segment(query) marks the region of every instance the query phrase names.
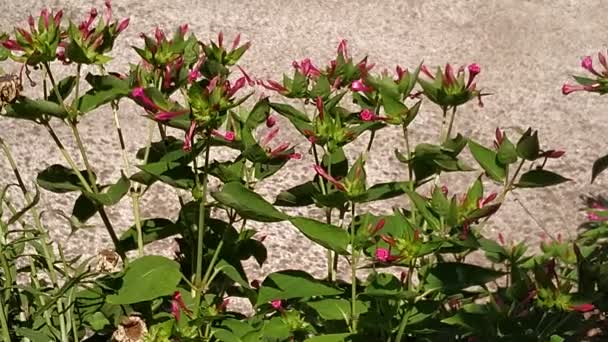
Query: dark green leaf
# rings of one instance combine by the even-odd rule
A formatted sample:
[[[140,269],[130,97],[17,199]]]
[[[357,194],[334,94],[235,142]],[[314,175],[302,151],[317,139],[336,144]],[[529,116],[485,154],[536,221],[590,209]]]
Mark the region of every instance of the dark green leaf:
[[[156,218],[152,219],[146,219],[141,222],[141,226],[143,238],[143,245],[156,241],[178,234],[183,230],[183,226],[175,223],[167,219],[161,218]],[[119,237],[119,249],[124,252],[136,249],[138,245],[137,236],[137,229],[135,225],[133,225]]]
[[[532,161],[538,158],[540,149],[539,144],[538,135],[538,131],[533,131],[530,127],[522,136],[518,142],[516,149],[517,153],[521,158]]]
[[[505,165],[515,163],[518,159],[518,155],[515,147],[511,141],[507,138],[506,133],[503,137],[503,140],[499,147],[497,155],[497,159],[500,164]]]
[[[280,192],[275,201],[273,205],[282,206],[294,207],[299,206],[305,206],[310,205],[314,203],[313,196],[319,192],[312,181],[310,181]]]
[[[130,94],[130,89],[126,80],[122,80],[115,76],[109,75],[100,76],[88,74],[85,79],[94,87],[76,100],[76,106],[81,113],[86,113],[92,111],[100,106]]]
[[[493,151],[471,140],[470,140],[468,145],[470,150],[472,154],[475,159],[488,175],[492,179],[498,182],[502,182],[506,176],[506,169],[504,165],[498,162],[496,152]]]
[[[246,127],[249,129],[253,129],[257,128],[260,124],[264,122],[269,115],[270,109],[268,98],[263,98],[255,104],[248,117],[246,121]]]
[[[320,222],[315,220],[302,217],[295,217],[289,219],[291,223],[303,233],[308,238],[326,248],[334,251],[340,254],[346,254],[350,239],[346,230],[340,228],[332,225]]]
[[[598,175],[608,168],[608,155],[605,155],[594,162],[592,169],[592,176],[591,183],[595,180]]]
[[[429,225],[433,229],[439,229],[441,225],[439,219],[435,215],[435,214],[430,211],[429,206],[427,200],[414,191],[411,190],[407,187],[403,187],[403,190],[407,193],[417,210],[421,213],[425,220]]]
[[[76,76],[68,76],[60,81],[57,85],[57,89],[63,100],[66,100],[69,95],[75,86],[76,82]],[[61,104],[59,100],[56,95],[54,87],[49,93],[48,100],[57,104]]]
[[[122,173],[120,179],[114,184],[105,187],[100,189],[100,193],[92,193],[84,190],[85,195],[91,199],[106,206],[111,206],[116,204],[128,193],[130,186],[130,180]]]
[[[346,341],[347,338],[353,334],[349,333],[335,333],[337,334],[332,334],[316,336],[311,337],[305,340],[305,342],[342,342]]]
[[[48,115],[60,118],[62,119],[67,117],[68,115],[63,106],[61,106],[54,102],[42,100],[33,100],[26,97],[18,97],[17,101],[6,106],[5,108],[6,116],[23,119],[32,120],[42,119],[43,115]]]
[[[83,194],[81,194],[77,199],[74,205],[72,212],[72,218],[76,220],[78,224],[83,224],[97,213],[97,207],[95,203],[90,199]]]
[[[535,169],[537,170],[532,170],[525,173],[520,177],[519,181],[515,186],[525,188],[538,187],[544,187],[557,185],[571,180],[553,172],[542,169]]]
[[[160,161],[160,162],[145,164],[146,165],[136,166],[148,174],[161,181],[174,187],[191,190],[195,185],[194,178],[194,173],[189,165],[179,162],[170,162]],[[145,184],[145,177],[135,177],[135,175],[131,177],[135,181],[140,182]]]
[[[224,185],[220,191],[214,192],[211,195],[220,203],[236,210],[241,217],[263,222],[276,222],[285,220],[289,216],[278,210],[259,195],[237,182],[232,182]]]
[[[232,280],[240,285],[245,288],[249,288],[249,284],[247,281],[236,268],[226,261],[221,259],[215,266],[215,270],[221,271],[223,273]]]
[[[173,294],[182,276],[177,262],[161,256],[145,256],[135,260],[128,265],[124,275],[122,284],[117,294],[108,296],[107,301],[108,303],[121,305],[132,304],[152,300],[161,297]]]
[[[62,193],[81,190],[84,188],[77,175],[73,170],[58,164],[54,164],[39,173],[37,177],[37,183],[43,188],[49,191],[57,193]],[[80,171],[82,175],[87,175],[86,169],[82,171]]]
[[[371,187],[362,195],[353,200],[356,202],[362,203],[388,199],[404,194],[404,188],[409,186],[410,182],[388,182],[386,183],[382,183],[376,184]]]
[[[262,305],[276,299],[286,299],[306,297],[317,296],[334,296],[339,295],[344,291],[325,284],[319,280],[315,279],[307,273],[302,271],[287,270],[270,274],[264,281],[258,295],[256,306]]]
[[[501,277],[504,273],[474,265],[454,262],[437,263],[429,269],[426,284],[426,289],[436,289],[448,293],[452,293],[474,285],[478,285],[483,286],[487,283]]]

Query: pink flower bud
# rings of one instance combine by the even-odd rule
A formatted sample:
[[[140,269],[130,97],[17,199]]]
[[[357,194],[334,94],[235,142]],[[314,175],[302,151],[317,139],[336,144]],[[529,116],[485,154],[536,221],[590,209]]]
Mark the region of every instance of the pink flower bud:
[[[232,42],[231,50],[235,50],[238,46],[239,45],[241,36],[239,32]]]
[[[6,48],[13,51],[22,51],[24,50],[22,46],[16,41],[11,39],[9,39],[1,43]]]
[[[176,111],[172,112],[166,111],[162,111],[158,113],[155,115],[155,119],[159,121],[165,121],[170,120],[178,116],[180,116],[188,112],[188,110],[182,110],[180,111]]]
[[[385,220],[386,219],[382,218],[376,224],[374,228],[373,228],[370,233],[373,234],[371,235],[375,234],[381,230],[382,230],[385,224]]]
[[[105,17],[106,23],[108,23],[109,24],[112,19],[112,9],[111,0],[107,0],[105,1],[106,13],[106,19]]]
[[[283,309],[282,306],[282,301],[280,299],[276,299],[271,301],[271,305],[275,310],[279,310],[279,311]]]
[[[368,109],[364,109],[360,114],[360,119],[363,121],[371,121],[375,118],[375,114]]]
[[[593,304],[589,303],[585,303],[585,304],[574,305],[570,306],[570,310],[575,311],[582,313],[590,312],[591,311],[595,310],[595,306]]]
[[[221,47],[223,46],[223,42],[224,36],[222,31],[221,30],[218,34],[218,46]]]
[[[15,31],[19,33],[28,43],[32,44],[33,42],[33,40],[31,34],[25,30],[21,28],[15,28]]]
[[[55,14],[54,19],[54,23],[57,28],[60,25],[61,19],[63,15],[63,10],[60,10]]]
[[[582,86],[566,84],[563,84],[562,89],[562,93],[563,95],[567,95],[573,92],[585,90],[584,89]]]
[[[561,158],[565,153],[565,151],[561,150],[549,150],[542,153],[541,156],[542,157],[554,159]]]
[[[469,76],[469,80],[468,80],[466,88],[468,89],[470,87],[474,80],[476,76],[480,73],[481,69],[479,65],[475,63],[468,65]]]
[[[581,66],[588,71],[595,75],[599,77],[603,77],[593,68],[593,64],[592,57],[590,56],[586,56],[582,59],[581,64]]]
[[[182,24],[179,28],[180,33],[182,37],[185,36],[188,31],[189,27],[187,23],[183,23],[185,24]]]
[[[192,121],[188,131],[185,136],[183,148],[184,151],[190,151],[192,148],[192,144],[194,139],[194,135],[196,128],[196,122]]]
[[[28,20],[28,22],[30,29],[31,32],[34,33],[37,31],[35,25],[35,20],[33,16],[31,15],[29,15]]]
[[[128,27],[130,20],[130,18],[126,18],[122,20],[117,27],[116,31],[118,32],[116,33],[120,33],[123,31]]]
[[[188,83],[190,84],[197,80],[201,75],[199,70],[193,70],[189,72],[188,79]]]
[[[356,92],[370,92],[374,89],[366,85],[362,79],[358,79],[358,80],[353,81],[351,85],[351,89]]]
[[[441,188],[441,192],[445,195],[443,196],[447,196],[449,191],[448,187],[445,185],[444,184]]]
[[[345,58],[343,59],[348,59],[348,51],[347,40],[343,39],[339,42],[337,49],[337,53],[342,55]]]
[[[165,35],[163,31],[157,26],[155,29],[155,38],[158,44],[165,40]]]
[[[420,71],[426,75],[428,77],[432,79],[435,79],[435,77],[429,70],[426,66],[427,65],[422,65],[420,69]]]
[[[284,86],[277,82],[272,80],[267,80],[266,83],[264,81],[260,80],[257,83],[267,89],[279,92],[280,93],[284,93],[288,92],[288,89],[284,87]]]
[[[315,101],[315,103],[318,113],[320,119],[323,120],[324,116],[324,105],[323,100],[321,96],[318,96]]]
[[[224,138],[228,141],[234,141],[236,136],[234,132],[232,131],[228,131],[224,134]]]
[[[266,127],[271,128],[276,124],[276,120],[274,116],[270,116],[270,114],[266,119]]]
[[[608,70],[608,63],[607,63],[605,55],[600,52],[598,52],[598,59],[600,63],[604,68],[607,72]]]
[[[387,235],[383,234],[380,237],[381,239],[389,245],[391,246],[395,246],[396,245],[396,241],[391,237]]]
[[[246,79],[244,76],[236,80],[233,86],[229,86],[231,85],[228,83],[229,87],[228,88],[227,94],[228,98],[230,98],[235,95],[237,91],[244,87],[246,83]]]
[[[134,99],[147,110],[150,111],[156,111],[159,109],[157,105],[145,94],[144,88],[141,87],[137,87],[132,90],[131,94]]]
[[[401,66],[397,65],[396,67],[397,81],[401,81],[404,76],[407,75],[408,71],[407,69],[404,70]]]
[[[445,67],[443,82],[445,86],[450,86],[456,82],[456,79],[454,73],[453,68],[448,62]]]
[[[387,249],[383,248],[377,248],[375,252],[375,259],[381,262],[386,262],[388,261],[390,257],[390,253]]]
[[[499,233],[498,235],[498,239],[501,245],[505,245],[505,241],[503,236],[502,233]]]
[[[46,8],[41,11],[40,15],[43,19],[44,24],[45,28],[48,28],[49,22],[49,12]]]
[[[254,86],[255,84],[254,80],[246,73],[244,69],[243,69],[239,66],[237,66],[238,68],[241,72],[247,81],[248,85],[250,86]]]
[[[319,165],[314,165],[313,168],[318,175],[334,185],[337,189],[341,191],[345,191],[345,189],[344,185],[334,178],[334,177],[327,173],[328,172]]]

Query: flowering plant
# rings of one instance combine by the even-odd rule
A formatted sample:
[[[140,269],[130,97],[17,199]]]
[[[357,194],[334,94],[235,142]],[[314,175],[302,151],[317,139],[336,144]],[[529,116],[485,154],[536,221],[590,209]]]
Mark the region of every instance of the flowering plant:
[[[458,133],[457,113],[481,98],[482,67],[474,63],[456,69],[450,63],[432,73],[427,65],[377,72],[366,56],[355,60],[345,39],[339,42],[335,57],[323,66],[307,58],[293,62],[291,72],[280,81],[256,79],[239,62],[250,47],[238,34],[227,45],[222,33],[210,42],[199,40],[184,23],[170,34],[157,27],[152,34],[140,34],[142,43],[134,48],[141,60],[122,71],[106,70],[115,41],[128,27],[129,19],[113,20],[111,1],[106,1],[103,19],[94,8],[81,23],[65,22],[60,12],[41,11],[37,26],[31,16],[29,32],[18,27],[13,34],[0,36],[0,59],[18,62],[28,78],[32,68],[46,79],[37,96],[25,96],[23,92],[23,74],[0,76],[2,115],[5,120],[28,120],[44,127],[67,165],[56,164],[39,171],[33,188],[24,181],[5,141],[0,143],[21,194],[9,190],[15,185],[7,183],[0,190],[0,278],[4,285],[0,297],[0,326],[3,340],[58,341],[270,341],[541,340],[561,341],[581,338],[600,323],[596,308],[604,309],[603,249],[592,238],[604,234],[605,203],[595,203],[588,216],[599,224],[575,241],[564,241],[558,236],[542,243],[539,253],[528,250],[528,245],[490,237],[485,229],[514,190],[562,185],[570,180],[550,170],[565,152],[541,144],[537,130],[494,131],[492,147]],[[302,270],[278,270],[254,281],[242,261],[253,258],[261,267],[267,260],[267,250],[252,222],[290,224],[312,242],[327,249],[327,276],[318,278]],[[61,244],[53,241],[38,206],[41,189],[54,193],[78,193],[71,215],[64,215],[73,231],[84,228],[93,216],[99,215],[113,244],[100,252],[96,261],[65,258]],[[81,118],[100,108],[111,109],[123,159],[119,178],[110,182],[95,173],[80,133]],[[374,143],[391,125],[401,128],[405,148],[393,151],[406,178],[370,185],[368,164]],[[272,202],[260,195],[262,182],[307,154],[312,156],[311,175],[306,182],[280,192]],[[124,102],[133,101],[148,120],[149,140],[137,151],[137,166],[131,163],[120,124]],[[156,182],[179,190],[179,210],[174,217],[142,218],[141,200]],[[443,117],[438,140],[411,145],[412,127],[422,105],[437,106]],[[119,230],[105,209],[122,201],[129,196],[133,210],[133,226]],[[602,93],[603,76],[588,61],[583,63],[598,79],[576,79],[582,86],[564,86],[564,94],[580,89]],[[77,145],[82,167],[65,147],[50,122],[68,126]],[[476,173],[474,181],[460,194],[444,183],[446,173]],[[173,258],[152,254],[145,245],[170,237],[178,243]],[[389,213],[367,210],[366,203],[401,197],[404,205]],[[301,145],[278,141],[287,120],[302,137]],[[325,220],[294,214],[287,207],[320,207]],[[82,65],[99,65],[100,74],[81,75]],[[232,158],[221,162],[215,159],[221,148],[233,151]],[[69,76],[57,81],[53,70],[61,66]],[[248,309],[231,305],[237,297],[248,304]],[[594,177],[606,167],[604,162],[594,168]],[[368,139],[361,151],[353,141]],[[262,88],[274,95],[254,97]],[[469,152],[474,167],[461,156]],[[473,262],[472,254],[486,256]]]

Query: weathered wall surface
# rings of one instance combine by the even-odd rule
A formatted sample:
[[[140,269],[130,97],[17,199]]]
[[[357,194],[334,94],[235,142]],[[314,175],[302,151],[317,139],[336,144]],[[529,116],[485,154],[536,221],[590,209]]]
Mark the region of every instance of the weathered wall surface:
[[[477,62],[483,67],[478,85],[495,95],[486,98],[484,109],[470,103],[458,114],[457,131],[490,144],[495,127],[530,126],[539,129],[544,147],[566,149],[567,155],[553,164],[556,170],[575,181],[555,188],[516,192],[502,213],[485,228],[491,235],[501,231],[506,238],[536,243],[542,230],[514,199],[518,199],[547,230],[573,236],[582,218],[580,194],[601,193],[608,183],[608,175],[589,185],[591,161],[608,150],[606,141],[608,98],[578,94],[563,97],[559,89],[572,73],[579,73],[580,58],[606,48],[603,36],[607,1],[548,0],[394,1],[321,1],[299,2],[275,0],[261,1],[115,0],[115,16],[131,16],[131,24],[115,50],[113,66],[138,60],[129,45],[140,44],[137,33],[152,31],[155,26],[169,28],[187,22],[199,38],[211,38],[221,29],[229,39],[238,32],[254,44],[241,63],[249,72],[259,78],[278,78],[282,71],[290,70],[292,60],[310,57],[316,64],[325,64],[333,54],[339,38],[347,38],[353,55],[363,57],[366,53],[379,69],[393,69],[396,63],[412,68],[422,60],[431,66],[449,61],[458,64]],[[62,161],[46,131],[30,123],[0,118],[0,134],[12,147],[26,178],[32,181],[36,173],[48,165]],[[263,271],[280,268],[303,267],[321,272],[324,264],[322,251],[309,245],[293,228],[283,224],[259,225],[270,251],[270,262]],[[117,178],[120,156],[110,111],[102,110],[85,117],[82,122],[82,132],[97,172],[104,181]],[[63,7],[70,18],[81,20],[92,5],[102,7],[103,1],[73,0],[3,0],[0,13],[0,30],[8,31],[18,20],[22,23],[30,12],[38,13],[42,6]],[[68,239],[69,227],[57,216],[49,213],[45,218],[55,238],[72,253],[89,255],[110,244],[100,221],[93,219],[94,229],[80,232]],[[398,131],[388,129],[379,136],[369,164],[372,183],[405,176],[405,169],[393,158],[392,150],[403,143]],[[310,177],[311,157],[305,155],[305,159],[290,162],[289,167],[264,186],[268,198],[273,198],[277,192]],[[145,142],[145,120],[134,106],[125,104],[120,111],[131,154]],[[175,193],[158,186],[144,201],[144,216],[161,215],[172,218],[176,216]],[[440,115],[436,107],[426,102],[413,128],[416,141],[433,141]],[[120,205],[109,209],[110,217],[121,230],[131,225],[132,218],[129,200],[125,199]],[[75,196],[45,193],[43,208],[69,210]],[[60,137],[76,157],[76,150],[67,128],[56,124]],[[3,161],[0,165],[1,185],[11,181],[9,168]],[[283,137],[291,142],[303,142],[286,128]],[[406,200],[401,199],[376,208],[383,211]],[[160,244],[155,247],[168,252],[169,244]]]

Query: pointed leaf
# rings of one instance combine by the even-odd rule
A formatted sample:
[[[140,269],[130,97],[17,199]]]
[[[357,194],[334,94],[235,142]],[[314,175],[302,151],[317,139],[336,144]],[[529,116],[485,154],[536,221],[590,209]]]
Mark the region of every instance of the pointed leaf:
[[[499,163],[497,159],[497,154],[493,151],[471,140],[470,140],[468,145],[470,150],[472,154],[475,159],[488,175],[492,179],[498,182],[502,182],[506,176],[506,170],[505,166]]]
[[[266,304],[273,300],[280,299],[286,299],[307,297],[316,296],[334,296],[342,294],[342,290],[323,283],[322,281],[315,279],[307,273],[302,271],[288,270],[270,274],[264,281],[259,291],[258,297],[256,302],[256,306]]]
[[[178,234],[183,231],[184,227],[180,224],[176,224],[167,219],[161,218],[155,218],[153,219],[146,219],[141,222],[141,226],[143,238],[143,244],[145,245],[155,241],[161,240],[174,235]],[[135,225],[133,225],[119,237],[119,249],[124,252],[136,249],[138,245],[137,236],[137,229]]]
[[[544,187],[557,185],[571,180],[553,172],[542,169],[535,169],[537,170],[532,170],[525,173],[520,177],[519,181],[515,186],[525,188],[538,187]]]
[[[334,251],[340,254],[346,254],[350,239],[346,230],[340,228],[336,226],[320,222],[315,220],[302,217],[295,217],[289,219],[291,223],[303,233],[308,238],[326,248]]]
[[[502,276],[502,272],[489,269],[474,265],[454,262],[445,262],[436,264],[429,269],[426,284],[426,289],[437,289],[447,293],[453,293],[468,287],[475,285],[483,286],[487,283],[492,281]]]
[[[605,155],[594,162],[592,169],[592,177],[591,182],[593,183],[597,176],[601,173],[608,168],[608,155]]]
[[[285,220],[289,217],[274,207],[258,194],[250,190],[238,182],[232,182],[224,185],[220,191],[214,192],[211,195],[220,203],[236,210],[242,217],[262,222],[277,222]]]
[[[93,200],[106,206],[111,206],[116,204],[128,193],[130,186],[130,180],[123,173],[119,180],[114,184],[105,187],[100,189],[100,193],[92,193],[84,190],[85,195]]]
[[[319,192],[312,181],[310,181],[280,192],[275,201],[273,205],[282,206],[292,207],[301,206],[306,206],[314,204],[313,196]]]
[[[84,188],[77,175],[73,170],[58,164],[54,164],[39,173],[37,177],[37,183],[43,188],[49,191],[57,193],[62,193],[81,190]],[[84,169],[81,174],[85,175],[88,173]]]

